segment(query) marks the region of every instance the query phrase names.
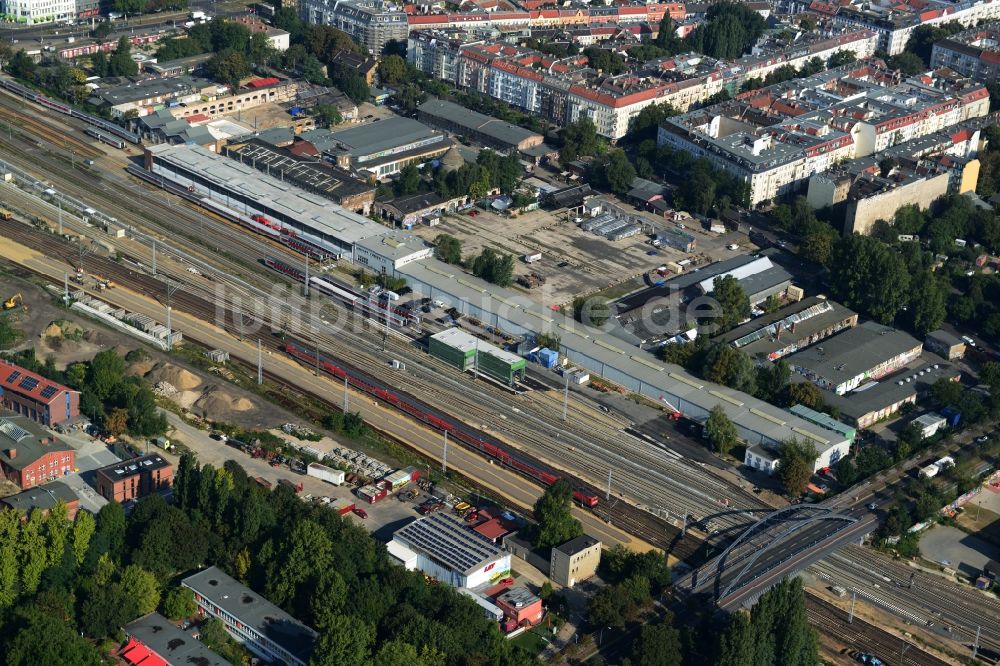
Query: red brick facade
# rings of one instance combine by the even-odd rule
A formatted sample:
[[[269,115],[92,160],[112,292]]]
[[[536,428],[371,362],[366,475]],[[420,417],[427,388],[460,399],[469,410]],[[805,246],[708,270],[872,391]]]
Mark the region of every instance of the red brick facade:
[[[121,503],[136,499],[172,486],[172,465],[159,455],[153,454],[96,470],[97,492],[107,500]]]

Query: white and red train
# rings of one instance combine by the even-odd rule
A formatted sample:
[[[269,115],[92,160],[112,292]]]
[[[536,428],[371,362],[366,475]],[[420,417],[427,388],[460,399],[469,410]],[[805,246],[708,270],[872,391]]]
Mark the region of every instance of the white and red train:
[[[317,276],[309,276],[309,286],[330,297],[341,304],[374,319],[384,321],[388,315],[391,325],[402,326],[418,326],[421,321],[420,316],[406,308],[391,305],[389,301],[373,297],[369,294],[361,293]],[[299,282],[305,282],[305,274],[304,270],[267,256],[264,260],[266,266]]]

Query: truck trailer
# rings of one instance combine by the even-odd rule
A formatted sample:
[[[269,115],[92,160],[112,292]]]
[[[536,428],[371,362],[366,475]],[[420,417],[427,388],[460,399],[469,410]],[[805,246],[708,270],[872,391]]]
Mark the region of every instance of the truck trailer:
[[[345,472],[317,463],[310,463],[306,469],[307,476],[315,477],[321,480],[338,486],[344,483],[345,477]]]

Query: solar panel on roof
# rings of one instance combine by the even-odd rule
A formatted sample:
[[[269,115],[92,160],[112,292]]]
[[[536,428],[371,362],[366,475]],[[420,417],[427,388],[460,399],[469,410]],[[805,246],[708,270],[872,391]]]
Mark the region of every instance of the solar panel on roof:
[[[58,387],[51,385],[46,385],[42,390],[40,394],[43,399],[47,399],[53,397],[58,391]]]
[[[8,377],[6,380],[7,383],[10,383],[16,380],[20,375],[20,371],[16,370],[14,370]]]
[[[37,387],[39,383],[39,379],[37,378],[28,376],[23,378],[19,384],[19,387],[25,390],[30,391]]]

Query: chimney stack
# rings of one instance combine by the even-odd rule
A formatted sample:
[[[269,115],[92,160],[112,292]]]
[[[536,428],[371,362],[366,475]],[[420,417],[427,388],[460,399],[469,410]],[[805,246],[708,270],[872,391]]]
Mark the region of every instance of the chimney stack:
[[[14,448],[12,448],[7,451],[8,456],[11,460],[16,459],[17,454],[17,450]]]

